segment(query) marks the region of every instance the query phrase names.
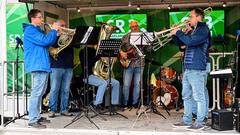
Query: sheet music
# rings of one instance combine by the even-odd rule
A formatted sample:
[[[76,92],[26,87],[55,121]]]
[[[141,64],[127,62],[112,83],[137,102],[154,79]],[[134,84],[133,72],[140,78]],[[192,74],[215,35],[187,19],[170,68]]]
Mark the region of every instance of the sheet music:
[[[90,26],[89,27],[85,35],[84,36],[84,37],[81,42],[81,44],[85,44],[87,41],[94,27]]]
[[[211,70],[210,75],[214,75],[225,74],[232,74],[232,70],[230,69],[224,69],[222,70],[212,71]]]
[[[150,40],[153,40],[153,32],[132,32],[131,35],[130,40],[131,38],[130,44],[141,45],[151,45],[152,41]]]

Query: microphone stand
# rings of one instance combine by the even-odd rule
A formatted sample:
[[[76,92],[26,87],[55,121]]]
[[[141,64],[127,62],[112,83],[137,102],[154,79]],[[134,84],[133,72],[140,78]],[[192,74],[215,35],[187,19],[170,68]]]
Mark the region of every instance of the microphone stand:
[[[20,112],[19,111],[19,79],[18,81],[19,77],[19,71],[18,73],[19,69],[19,48],[21,48],[23,52],[22,43],[23,45],[23,43],[20,38],[17,37],[16,40],[17,42],[15,50],[16,48],[16,59],[15,63],[16,65],[15,69],[16,75],[15,79],[16,81],[16,88],[13,94],[15,95],[16,92],[17,100],[16,98],[17,102],[17,109],[16,107],[17,111],[17,117],[15,117],[11,120],[7,122],[4,126],[5,127],[12,122],[15,122],[15,120],[20,119],[24,116],[27,115],[28,115],[27,106],[27,91],[25,91],[26,93],[26,113],[21,116]],[[13,98],[13,99],[15,103],[15,98]],[[15,106],[14,107],[15,109]]]

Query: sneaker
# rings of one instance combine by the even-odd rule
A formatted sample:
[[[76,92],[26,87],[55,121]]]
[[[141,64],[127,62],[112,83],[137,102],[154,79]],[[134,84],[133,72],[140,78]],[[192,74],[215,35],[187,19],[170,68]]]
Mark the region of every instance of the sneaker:
[[[46,119],[48,118],[42,117],[38,120],[38,122],[45,123],[50,123],[52,121],[48,120]]]
[[[46,128],[46,125],[44,125],[39,122],[34,122],[36,123],[29,123],[28,126],[30,127],[42,129]]]
[[[196,131],[196,130],[200,130],[204,129],[204,126],[202,125],[196,124],[192,124],[191,126],[187,128],[187,130]]]
[[[186,128],[192,126],[189,124],[185,124],[184,122],[181,122],[173,124],[173,127],[176,128]]]
[[[73,114],[68,112],[62,112],[61,115],[66,116],[73,116]]]
[[[48,117],[50,118],[54,118],[55,116],[55,112],[51,111],[50,110]]]

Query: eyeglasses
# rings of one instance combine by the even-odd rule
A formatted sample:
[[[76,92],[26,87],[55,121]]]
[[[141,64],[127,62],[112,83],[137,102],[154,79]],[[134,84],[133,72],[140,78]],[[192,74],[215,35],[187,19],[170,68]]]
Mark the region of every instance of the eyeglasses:
[[[37,16],[33,18],[39,18],[40,19],[44,17],[41,16]]]

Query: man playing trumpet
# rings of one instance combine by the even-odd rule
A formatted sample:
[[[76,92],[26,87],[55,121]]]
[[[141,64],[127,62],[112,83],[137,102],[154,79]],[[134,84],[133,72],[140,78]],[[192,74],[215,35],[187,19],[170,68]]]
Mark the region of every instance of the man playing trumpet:
[[[57,31],[62,28],[60,28],[57,23],[54,23],[51,28],[51,29],[48,34],[45,34],[43,30],[40,29],[40,27],[43,23],[42,21],[43,19],[41,11],[37,9],[33,9],[29,11],[28,15],[28,19],[30,23],[31,24],[23,24],[24,38],[24,64],[25,72],[27,73],[31,73],[32,75],[32,82],[31,95],[29,103],[29,121],[28,125],[32,127],[39,128],[46,128],[46,125],[43,125],[42,122],[51,122],[45,118],[41,117],[40,112],[42,97],[46,91],[49,73],[51,72],[49,58],[48,47],[53,44],[54,44],[57,38]]]
[[[184,62],[184,67],[183,82],[182,80],[183,87],[182,94],[184,105],[184,114],[181,122],[172,125],[175,127],[186,127],[190,130],[203,129],[205,124],[204,121],[206,109],[206,100],[204,90],[205,92],[205,80],[207,63],[208,55],[207,51],[210,44],[211,34],[210,36],[210,31],[206,23],[202,22],[204,18],[204,12],[201,8],[196,8],[191,10],[188,21],[191,27],[194,27],[190,34],[184,32],[177,27],[174,27],[171,33],[176,38],[182,42],[186,46]],[[197,104],[197,118],[194,124],[192,124],[192,107],[194,100]]]

